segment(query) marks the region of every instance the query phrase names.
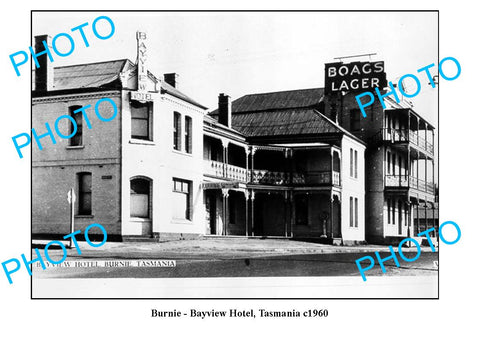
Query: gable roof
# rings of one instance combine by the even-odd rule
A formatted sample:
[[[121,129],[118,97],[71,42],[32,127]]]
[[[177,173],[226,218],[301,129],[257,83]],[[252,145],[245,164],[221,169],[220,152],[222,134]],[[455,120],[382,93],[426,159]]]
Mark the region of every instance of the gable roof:
[[[242,113],[236,113],[232,115],[232,128],[249,137],[279,136],[336,133],[340,133],[344,132],[339,127],[316,110],[311,108],[293,108],[289,109],[283,109],[271,111],[262,111]]]
[[[74,65],[57,67],[54,68],[54,91],[59,91],[83,89],[96,88],[110,88],[121,89],[120,74],[127,68],[136,68],[135,64],[128,59],[117,60],[100,62]],[[167,93],[173,96],[203,109],[207,108],[191,98],[172,86],[165,82],[161,82],[161,89],[163,93]],[[34,88],[35,70],[32,70],[32,88]],[[150,77],[157,78],[149,72]]]
[[[298,108],[317,107],[323,100],[324,88],[310,88],[312,89],[291,90],[275,92],[251,94],[246,95],[237,99],[232,102],[232,113],[251,112],[275,110],[279,109]],[[211,112],[211,115],[219,114],[217,109]]]
[[[54,68],[54,90],[63,90],[79,88],[85,88],[100,87],[103,85],[111,83],[115,80],[119,79],[119,76],[128,60],[125,59],[119,60],[104,62],[93,63],[76,65],[57,67]]]
[[[273,137],[303,135],[317,135],[322,134],[327,135],[340,134],[344,134],[363,144],[366,144],[355,136],[325,116],[319,111],[324,98],[324,88],[313,88],[309,89],[293,90],[246,95],[237,99],[232,102],[232,128],[238,131],[247,137]],[[210,113],[213,118],[218,118],[218,109]]]

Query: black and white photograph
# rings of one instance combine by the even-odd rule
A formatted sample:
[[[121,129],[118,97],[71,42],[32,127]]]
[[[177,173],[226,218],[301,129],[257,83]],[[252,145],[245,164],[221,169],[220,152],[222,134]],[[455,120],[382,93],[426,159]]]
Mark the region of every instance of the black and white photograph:
[[[426,1],[425,6],[409,1],[396,7],[377,1],[367,5],[348,1],[342,4],[258,4],[183,3],[94,3],[88,0],[83,4],[16,3],[2,15],[5,34],[2,63],[6,122],[1,123],[3,176],[2,210],[4,235],[0,239],[2,308],[1,319],[20,335],[31,336],[54,318],[61,325],[52,337],[119,337],[160,336],[237,338],[265,336],[278,338],[332,336],[404,337],[403,333],[454,336],[470,334],[472,314],[458,307],[465,302],[476,303],[474,253],[478,231],[475,223],[478,160],[475,152],[478,118],[471,106],[477,73],[475,46],[469,37],[475,9]],[[72,322],[92,323],[91,330],[67,331]],[[416,320],[400,332],[392,332],[395,321]],[[374,332],[366,328],[370,323],[378,326]]]
[[[35,263],[32,296],[45,297],[72,293],[45,290],[45,278],[105,279],[116,278],[231,278],[249,278],[247,285],[256,278],[316,278],[321,282],[361,285],[369,278],[392,277],[391,292],[336,293],[333,297],[438,297],[438,195],[436,133],[438,118],[437,91],[438,71],[403,77],[438,60],[438,12],[413,12],[32,12],[33,41],[39,64],[32,74],[32,242],[35,248],[44,249],[53,260],[46,266]],[[127,284],[121,291],[110,290],[107,297],[133,297]],[[401,288],[410,277],[419,287],[413,294]],[[390,23],[382,32],[371,30],[370,21]],[[264,297],[252,291],[246,296],[232,290],[232,297]],[[229,297],[228,293],[212,291],[207,296]],[[388,245],[401,248],[394,259]],[[156,297],[158,292],[144,292],[146,297]],[[19,135],[17,152],[23,152]],[[397,31],[395,41],[386,38]],[[47,45],[51,52],[40,55]],[[408,48],[410,55],[399,53]]]

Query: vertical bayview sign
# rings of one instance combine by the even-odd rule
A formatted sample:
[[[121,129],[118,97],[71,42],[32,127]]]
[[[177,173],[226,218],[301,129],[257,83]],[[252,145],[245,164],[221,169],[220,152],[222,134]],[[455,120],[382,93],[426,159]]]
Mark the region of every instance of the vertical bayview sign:
[[[147,92],[148,80],[147,53],[147,48],[145,43],[147,38],[146,32],[137,31],[136,35],[137,41],[137,92],[131,92],[131,99],[144,103],[152,100],[151,95]]]
[[[148,80],[147,71],[147,64],[146,66],[147,58],[147,48],[145,44],[147,37],[145,32],[137,31],[137,67],[138,85],[137,90],[140,92],[146,92],[147,86],[147,78]]]

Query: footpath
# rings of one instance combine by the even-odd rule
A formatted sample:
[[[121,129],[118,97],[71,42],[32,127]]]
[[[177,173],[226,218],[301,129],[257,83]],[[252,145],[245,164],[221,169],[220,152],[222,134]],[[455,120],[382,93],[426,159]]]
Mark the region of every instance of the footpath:
[[[85,242],[78,241],[82,254],[78,255],[76,248],[68,249],[68,259],[95,258],[128,259],[181,258],[196,257],[225,257],[232,258],[249,256],[254,257],[281,255],[358,253],[372,253],[376,251],[389,252],[388,245],[372,245],[338,246],[301,241],[281,239],[257,239],[235,238],[201,238],[203,239],[153,242],[108,242],[98,248],[92,248]],[[50,240],[32,240],[32,248],[42,249]],[[53,257],[62,256],[62,251],[60,247],[51,246],[48,251]],[[417,252],[416,247],[409,248],[403,247],[402,252]],[[422,252],[432,252],[431,247],[422,247]],[[394,247],[395,252],[398,247]]]

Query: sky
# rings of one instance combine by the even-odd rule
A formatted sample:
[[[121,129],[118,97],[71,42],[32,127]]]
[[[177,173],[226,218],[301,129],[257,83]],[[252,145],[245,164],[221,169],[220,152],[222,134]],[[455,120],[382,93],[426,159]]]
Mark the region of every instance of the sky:
[[[218,93],[225,93],[236,99],[246,94],[320,87],[324,87],[324,63],[335,62],[334,58],[376,52],[371,61],[384,60],[388,79],[394,82],[407,73],[417,74],[417,69],[432,63],[438,64],[438,37],[437,14],[429,12],[219,12],[89,12],[34,12],[32,30],[33,35],[48,34],[53,37],[85,22],[90,24],[84,29],[91,47],[85,47],[78,32],[71,34],[76,44],[74,52],[66,58],[56,57],[53,67],[126,58],[136,62],[136,30],[145,31],[148,35],[148,67],[158,78],[165,73],[177,72],[180,90],[212,110],[216,108]],[[423,88],[413,100],[415,110],[436,126],[437,122],[437,90],[427,85],[427,77],[419,75]],[[101,40],[92,35],[91,24],[99,15],[106,15],[112,19],[115,25],[115,34],[107,40]],[[101,34],[109,31],[105,21],[99,21],[98,29]],[[368,61],[368,57],[344,60],[344,62],[363,60]],[[60,51],[66,39],[58,39]]]

